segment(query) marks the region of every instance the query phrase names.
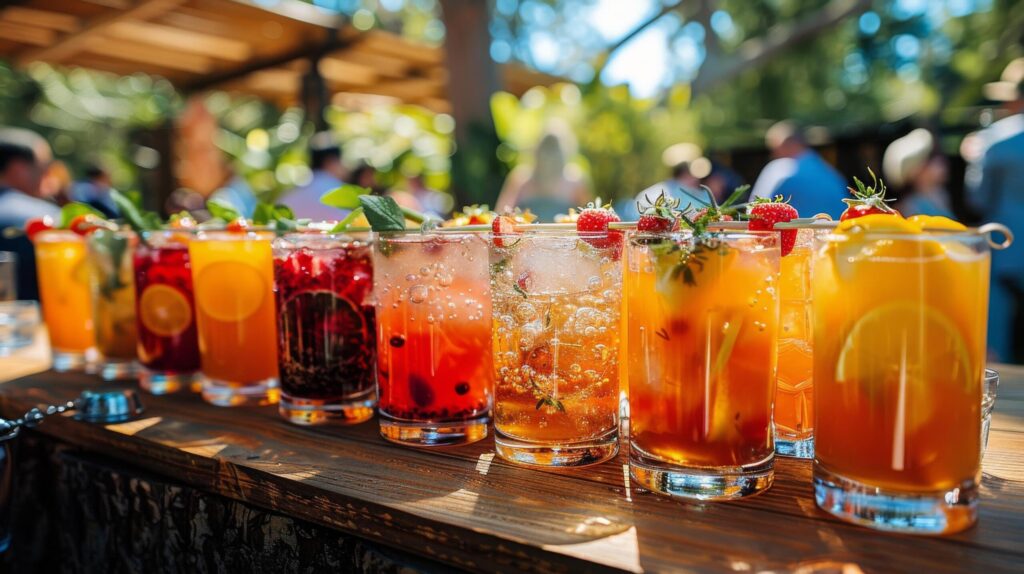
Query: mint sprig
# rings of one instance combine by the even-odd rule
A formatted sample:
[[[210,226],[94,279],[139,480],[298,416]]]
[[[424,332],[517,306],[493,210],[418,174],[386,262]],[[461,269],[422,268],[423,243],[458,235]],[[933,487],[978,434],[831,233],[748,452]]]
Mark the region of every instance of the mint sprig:
[[[233,222],[242,216],[232,205],[220,200],[213,199],[206,202],[206,207],[212,217],[221,220],[226,223]]]
[[[369,195],[360,195],[359,200],[372,230],[376,232],[383,232],[404,231],[406,227],[406,219],[421,224],[428,220],[427,216],[413,210],[399,206],[393,198],[385,196]]]
[[[371,194],[371,190],[354,184],[345,184],[333,190],[327,192],[320,197],[320,203],[326,206],[344,209],[355,210],[361,206],[360,197]]]
[[[61,229],[68,229],[72,221],[77,217],[81,215],[92,215],[105,220],[106,218],[103,214],[94,208],[86,204],[77,202],[72,202],[63,206],[61,209],[60,219],[58,227]]]
[[[111,196],[121,215],[131,228],[142,237],[142,232],[156,230],[161,227],[161,220],[158,214],[141,208],[141,200],[138,194],[124,194],[116,190],[111,190]]]

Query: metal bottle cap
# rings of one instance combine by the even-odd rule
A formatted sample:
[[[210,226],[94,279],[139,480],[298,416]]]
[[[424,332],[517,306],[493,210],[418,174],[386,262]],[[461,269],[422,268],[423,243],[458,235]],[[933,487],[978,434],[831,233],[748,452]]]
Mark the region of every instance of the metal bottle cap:
[[[94,423],[117,423],[131,420],[143,412],[144,408],[138,395],[134,390],[126,389],[122,390],[96,391],[84,391],[76,401],[76,412],[74,419]]]

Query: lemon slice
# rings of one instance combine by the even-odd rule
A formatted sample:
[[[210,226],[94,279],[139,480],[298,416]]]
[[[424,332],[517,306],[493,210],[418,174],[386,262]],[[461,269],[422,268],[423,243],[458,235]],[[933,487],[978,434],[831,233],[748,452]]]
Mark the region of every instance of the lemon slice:
[[[968,228],[961,223],[946,217],[940,216],[914,215],[907,220],[923,229],[938,230],[965,231]]]
[[[887,401],[902,393],[907,406],[907,430],[912,430],[931,417],[936,404],[934,397],[946,385],[968,388],[973,382],[971,359],[965,342],[954,323],[933,307],[909,301],[898,301],[875,308],[859,319],[847,336],[839,355],[835,375],[837,384],[856,385],[874,400]]]
[[[186,298],[176,289],[167,285],[155,284],[147,287],[142,294],[139,306],[139,317],[143,325],[150,331],[159,336],[170,337],[177,336],[188,328],[192,322],[192,313],[191,306]]]
[[[244,320],[258,311],[270,293],[270,286],[257,269],[247,264],[233,261],[222,261],[210,265],[199,273],[195,285],[195,298],[202,311],[214,319],[227,322],[235,322]]]

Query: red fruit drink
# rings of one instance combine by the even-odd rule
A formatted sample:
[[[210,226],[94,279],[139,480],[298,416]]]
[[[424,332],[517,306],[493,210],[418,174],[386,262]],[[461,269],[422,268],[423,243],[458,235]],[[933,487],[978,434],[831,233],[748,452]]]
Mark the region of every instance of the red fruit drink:
[[[133,259],[135,278],[138,342],[138,361],[144,367],[139,386],[154,394],[163,394],[191,387],[197,380],[200,363],[194,308],[192,277],[188,247],[192,234],[186,230],[146,232],[135,251]]]
[[[274,272],[278,327],[278,355],[281,392],[279,411],[283,417],[296,424],[316,424],[332,421],[347,423],[357,423],[372,418],[375,403],[374,374],[375,365],[374,310],[368,299],[372,288],[373,276],[370,245],[366,240],[347,236],[315,233],[298,233],[279,238],[274,243]]]

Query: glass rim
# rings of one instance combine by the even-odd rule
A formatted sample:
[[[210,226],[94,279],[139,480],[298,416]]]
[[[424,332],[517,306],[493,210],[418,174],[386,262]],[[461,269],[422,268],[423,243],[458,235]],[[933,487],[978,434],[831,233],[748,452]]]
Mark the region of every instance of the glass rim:
[[[194,234],[193,241],[239,240],[237,241],[254,240],[262,240],[273,239],[275,235],[274,231],[269,229],[255,228],[248,228],[244,231],[230,231],[226,229],[217,229],[213,230],[205,229],[199,230]],[[215,234],[212,236],[207,236],[203,234]]]
[[[635,230],[627,231],[626,234],[627,239],[632,240],[639,238],[649,238],[653,239],[662,238],[672,239],[677,238],[731,239],[736,240],[746,238],[776,239],[780,237],[780,232],[771,230],[765,231],[759,231],[743,230],[739,229],[714,231],[702,236],[695,235],[692,230],[681,230],[666,232],[652,232]]]
[[[918,233],[905,233],[890,231],[876,231],[866,230],[855,234],[851,233],[840,233],[830,229],[827,234],[815,235],[815,240],[834,242],[853,240],[860,238],[879,240],[926,241],[938,241],[965,240],[980,241],[988,245],[987,234],[976,229],[956,230],[947,230],[929,229]]]

